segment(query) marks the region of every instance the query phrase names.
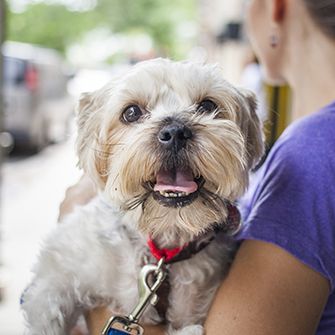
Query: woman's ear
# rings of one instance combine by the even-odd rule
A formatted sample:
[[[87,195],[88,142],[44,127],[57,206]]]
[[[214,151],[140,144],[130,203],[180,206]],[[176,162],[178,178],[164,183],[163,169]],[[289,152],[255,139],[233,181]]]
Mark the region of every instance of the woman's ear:
[[[272,18],[274,22],[278,23],[282,22],[285,16],[286,10],[286,1],[288,0],[272,0],[273,5],[272,8]]]

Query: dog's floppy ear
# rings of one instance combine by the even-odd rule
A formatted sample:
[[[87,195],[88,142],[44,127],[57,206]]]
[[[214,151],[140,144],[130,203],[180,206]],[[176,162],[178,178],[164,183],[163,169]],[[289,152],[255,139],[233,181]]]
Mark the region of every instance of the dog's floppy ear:
[[[257,110],[257,102],[256,97],[254,93],[248,90],[244,89],[239,89],[240,93],[241,93],[244,100],[245,100],[243,105],[245,110],[242,114],[241,127],[244,134],[246,134],[248,161],[248,165],[250,169],[254,168],[263,156],[264,152],[264,136],[262,123],[259,118],[256,112]]]
[[[78,129],[77,140],[77,152],[79,160],[78,163],[79,167],[84,169],[85,173],[87,173],[99,187],[103,186],[105,182],[100,164],[99,149],[100,145],[99,142],[102,113],[102,108],[103,102],[97,91],[92,93],[83,93],[80,97],[77,107],[77,125]]]
[[[77,112],[77,124],[79,129],[83,129],[84,126],[91,112],[91,108],[93,104],[94,100],[94,95],[95,94],[86,92],[81,94],[78,102],[76,110]]]

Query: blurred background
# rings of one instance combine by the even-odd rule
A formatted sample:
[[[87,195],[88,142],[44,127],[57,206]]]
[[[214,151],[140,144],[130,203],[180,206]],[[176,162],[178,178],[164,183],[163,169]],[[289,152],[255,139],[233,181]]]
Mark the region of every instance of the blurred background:
[[[113,76],[127,70],[135,62],[156,57],[168,57],[176,60],[185,59],[204,62],[216,62],[222,65],[223,75],[231,82],[254,90],[259,99],[259,113],[266,125],[267,141],[269,148],[290,120],[290,95],[287,87],[275,88],[265,85],[262,78],[262,71],[248,43],[243,24],[245,1],[240,0],[17,0],[0,1],[0,37],[1,41],[0,68],[0,219],[0,335],[18,335],[23,333],[23,320],[19,310],[19,297],[31,277],[30,269],[35,260],[42,238],[56,225],[59,205],[68,186],[76,182],[82,173],[77,169],[74,148],[75,127],[74,107],[80,93],[94,90],[102,86]]]

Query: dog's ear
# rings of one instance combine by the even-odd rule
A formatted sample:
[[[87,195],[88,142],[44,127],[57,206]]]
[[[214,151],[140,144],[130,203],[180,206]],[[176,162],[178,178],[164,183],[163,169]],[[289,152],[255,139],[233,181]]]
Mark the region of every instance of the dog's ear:
[[[254,93],[248,90],[244,89],[239,89],[240,93],[241,93],[244,100],[244,110],[242,114],[241,126],[242,130],[246,137],[247,152],[248,156],[248,165],[250,169],[254,168],[263,156],[264,152],[264,139],[263,126],[257,114],[257,102],[256,97]]]
[[[84,170],[92,179],[96,183],[98,187],[102,187],[105,183],[105,179],[103,169],[100,162],[100,146],[99,139],[101,130],[102,118],[102,108],[103,102],[97,91],[92,93],[83,93],[80,97],[76,110],[77,114],[77,128],[78,126],[77,142],[78,166]]]
[[[83,129],[86,122],[86,121],[92,112],[90,107],[92,107],[94,102],[94,95],[95,94],[86,92],[81,94],[78,102],[76,110],[77,112],[77,124],[79,129]]]

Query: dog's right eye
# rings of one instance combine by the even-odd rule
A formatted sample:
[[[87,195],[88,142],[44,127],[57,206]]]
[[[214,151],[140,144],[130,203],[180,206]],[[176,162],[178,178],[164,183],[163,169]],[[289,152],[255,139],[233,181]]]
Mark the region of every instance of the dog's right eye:
[[[142,115],[143,114],[141,109],[139,106],[135,105],[130,105],[132,106],[127,107],[122,114],[122,117],[125,122],[129,123],[138,121]]]
[[[217,107],[216,103],[209,99],[205,99],[199,103],[197,111],[201,113],[208,112],[206,113],[214,112],[217,108]]]

